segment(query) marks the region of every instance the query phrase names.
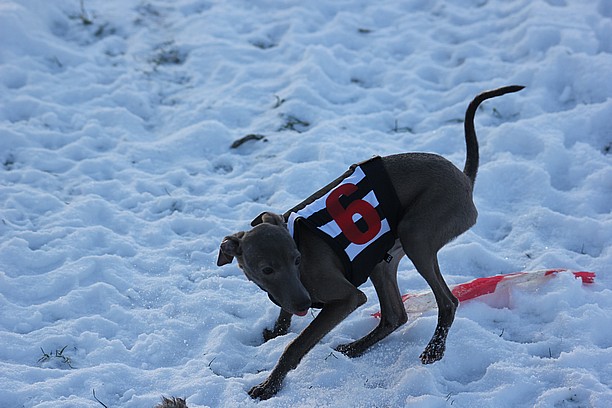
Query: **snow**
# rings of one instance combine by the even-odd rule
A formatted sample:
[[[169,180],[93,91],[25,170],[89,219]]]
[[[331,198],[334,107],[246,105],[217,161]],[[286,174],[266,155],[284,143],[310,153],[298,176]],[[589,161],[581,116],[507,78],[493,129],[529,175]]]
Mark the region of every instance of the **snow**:
[[[93,394],[108,407],[153,407],[162,395],[184,397],[190,407],[396,407],[553,407],[611,407],[612,403],[612,3],[608,0],[476,0],[284,1],[145,0],[133,2],[74,0],[2,0],[0,8],[0,407],[100,407]],[[262,329],[271,326],[279,309],[233,265],[216,267],[217,248],[224,235],[246,229],[251,219],[264,210],[285,211],[343,172],[351,164],[369,157],[407,151],[435,151],[462,167],[465,154],[462,120],[468,102],[480,91],[510,84],[526,85],[526,90],[486,102],[476,116],[482,162],[475,189],[479,223],[439,252],[440,265],[449,285],[501,273],[559,267],[597,272],[596,282],[588,286],[563,273],[536,288],[512,288],[507,303],[487,298],[462,303],[450,333],[444,360],[424,367],[417,359],[433,332],[437,316],[432,310],[396,331],[360,358],[350,359],[332,350],[339,344],[359,338],[376,325],[377,298],[369,281],[362,288],[369,300],[319,343],[288,376],[278,396],[263,402],[252,401],[246,391],[265,379],[285,347],[313,317],[295,318],[289,334],[262,344]],[[408,261],[402,261],[398,280],[403,293],[427,288]],[[249,134],[265,136],[231,150],[231,143]]]

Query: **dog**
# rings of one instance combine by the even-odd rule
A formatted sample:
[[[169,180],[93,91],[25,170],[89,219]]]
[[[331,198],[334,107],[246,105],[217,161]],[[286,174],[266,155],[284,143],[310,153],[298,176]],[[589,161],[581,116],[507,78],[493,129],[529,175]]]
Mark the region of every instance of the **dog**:
[[[266,212],[255,218],[249,231],[242,231],[225,237],[220,245],[217,266],[229,264],[235,258],[246,277],[260,287],[281,310],[272,330],[265,329],[263,334],[265,341],[287,333],[293,315],[304,316],[311,307],[322,309],[315,318],[286,348],[266,380],[249,391],[251,398],[268,399],[278,392],[287,373],[296,367],[307,352],[348,315],[366,302],[366,295],[357,288],[369,277],[379,298],[381,314],[378,326],[362,338],[347,344],[337,346],[336,350],[350,357],[358,356],[406,322],[407,318],[397,283],[397,270],[400,259],[406,255],[434,293],[438,311],[437,325],[431,339],[420,356],[422,364],[434,363],[443,357],[448,333],[453,322],[458,301],[449,289],[440,272],[436,254],[442,247],[475,224],[477,213],[472,197],[479,161],[478,143],[473,122],[477,108],[484,100],[521,90],[522,86],[512,85],[484,92],[473,98],[466,111],[464,126],[466,145],[466,160],[462,171],[440,155],[425,153],[405,153],[376,158],[352,166],[347,172],[302,203],[282,215]]]

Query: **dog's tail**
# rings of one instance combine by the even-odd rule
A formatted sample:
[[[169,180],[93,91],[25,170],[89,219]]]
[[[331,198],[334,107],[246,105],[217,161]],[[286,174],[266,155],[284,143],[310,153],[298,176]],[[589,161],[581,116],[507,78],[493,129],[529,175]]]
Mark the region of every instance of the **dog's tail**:
[[[463,171],[466,176],[470,179],[473,185],[474,185],[479,163],[479,154],[478,143],[474,125],[474,119],[475,113],[479,105],[484,101],[491,98],[522,90],[524,86],[513,85],[492,90],[486,91],[476,96],[469,105],[466,111],[464,126],[466,143],[466,160]]]

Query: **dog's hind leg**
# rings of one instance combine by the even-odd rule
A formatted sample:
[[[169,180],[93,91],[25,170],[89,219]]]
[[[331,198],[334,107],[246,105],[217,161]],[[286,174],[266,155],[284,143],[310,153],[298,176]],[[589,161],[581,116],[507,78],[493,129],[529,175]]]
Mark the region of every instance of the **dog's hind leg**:
[[[434,294],[438,310],[438,322],[433,336],[420,357],[425,365],[441,359],[444,354],[447,335],[453,322],[458,302],[441,275],[437,257],[438,251],[450,241],[467,230],[476,222],[477,212],[472,201],[471,188],[467,179],[451,167],[446,166],[444,171],[432,178],[429,188],[415,199],[398,225],[398,234],[404,251],[422,277],[426,280]]]
[[[416,246],[408,249],[407,254],[413,263],[418,272],[423,276],[433,291],[436,301],[438,309],[438,321],[434,334],[420,357],[423,364],[429,364],[439,360],[444,356],[445,349],[448,332],[454,320],[455,312],[458,305],[458,301],[449,289],[442,276],[439,269],[436,253],[423,248],[417,249],[419,245],[417,243]]]
[[[401,259],[404,254],[399,243],[390,251],[393,257],[390,263],[382,262],[377,265],[370,276],[378,297],[381,309],[381,319],[377,327],[363,338],[348,344],[338,346],[336,350],[350,357],[356,357],[362,354],[370,347],[387,336],[407,321],[407,315],[402,301],[397,282],[397,269]]]

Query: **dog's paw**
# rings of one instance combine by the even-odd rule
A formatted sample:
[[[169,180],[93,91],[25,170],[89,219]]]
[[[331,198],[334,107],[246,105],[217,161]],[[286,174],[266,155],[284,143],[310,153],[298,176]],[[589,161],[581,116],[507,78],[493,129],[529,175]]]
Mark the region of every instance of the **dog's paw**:
[[[274,396],[278,392],[280,388],[280,384],[274,383],[268,380],[267,380],[252,388],[248,393],[253,399],[257,399],[264,400],[268,399]]]
[[[337,346],[335,350],[345,355],[350,358],[353,358],[361,356],[365,351],[357,347],[352,343],[348,343],[350,344],[345,344]]]
[[[448,334],[448,327],[437,327],[433,337],[432,338],[421,355],[420,356],[421,362],[424,364],[430,364],[435,362],[443,358],[445,350],[446,339]]]
[[[266,342],[279,336],[287,334],[288,330],[271,330],[267,328],[263,330],[263,334],[264,342]]]
[[[278,336],[278,335],[275,331],[265,328],[263,331],[263,336],[264,342],[266,342]]]
[[[424,364],[431,364],[443,358],[445,350],[445,344],[435,344],[429,343],[420,356],[421,362]]]

